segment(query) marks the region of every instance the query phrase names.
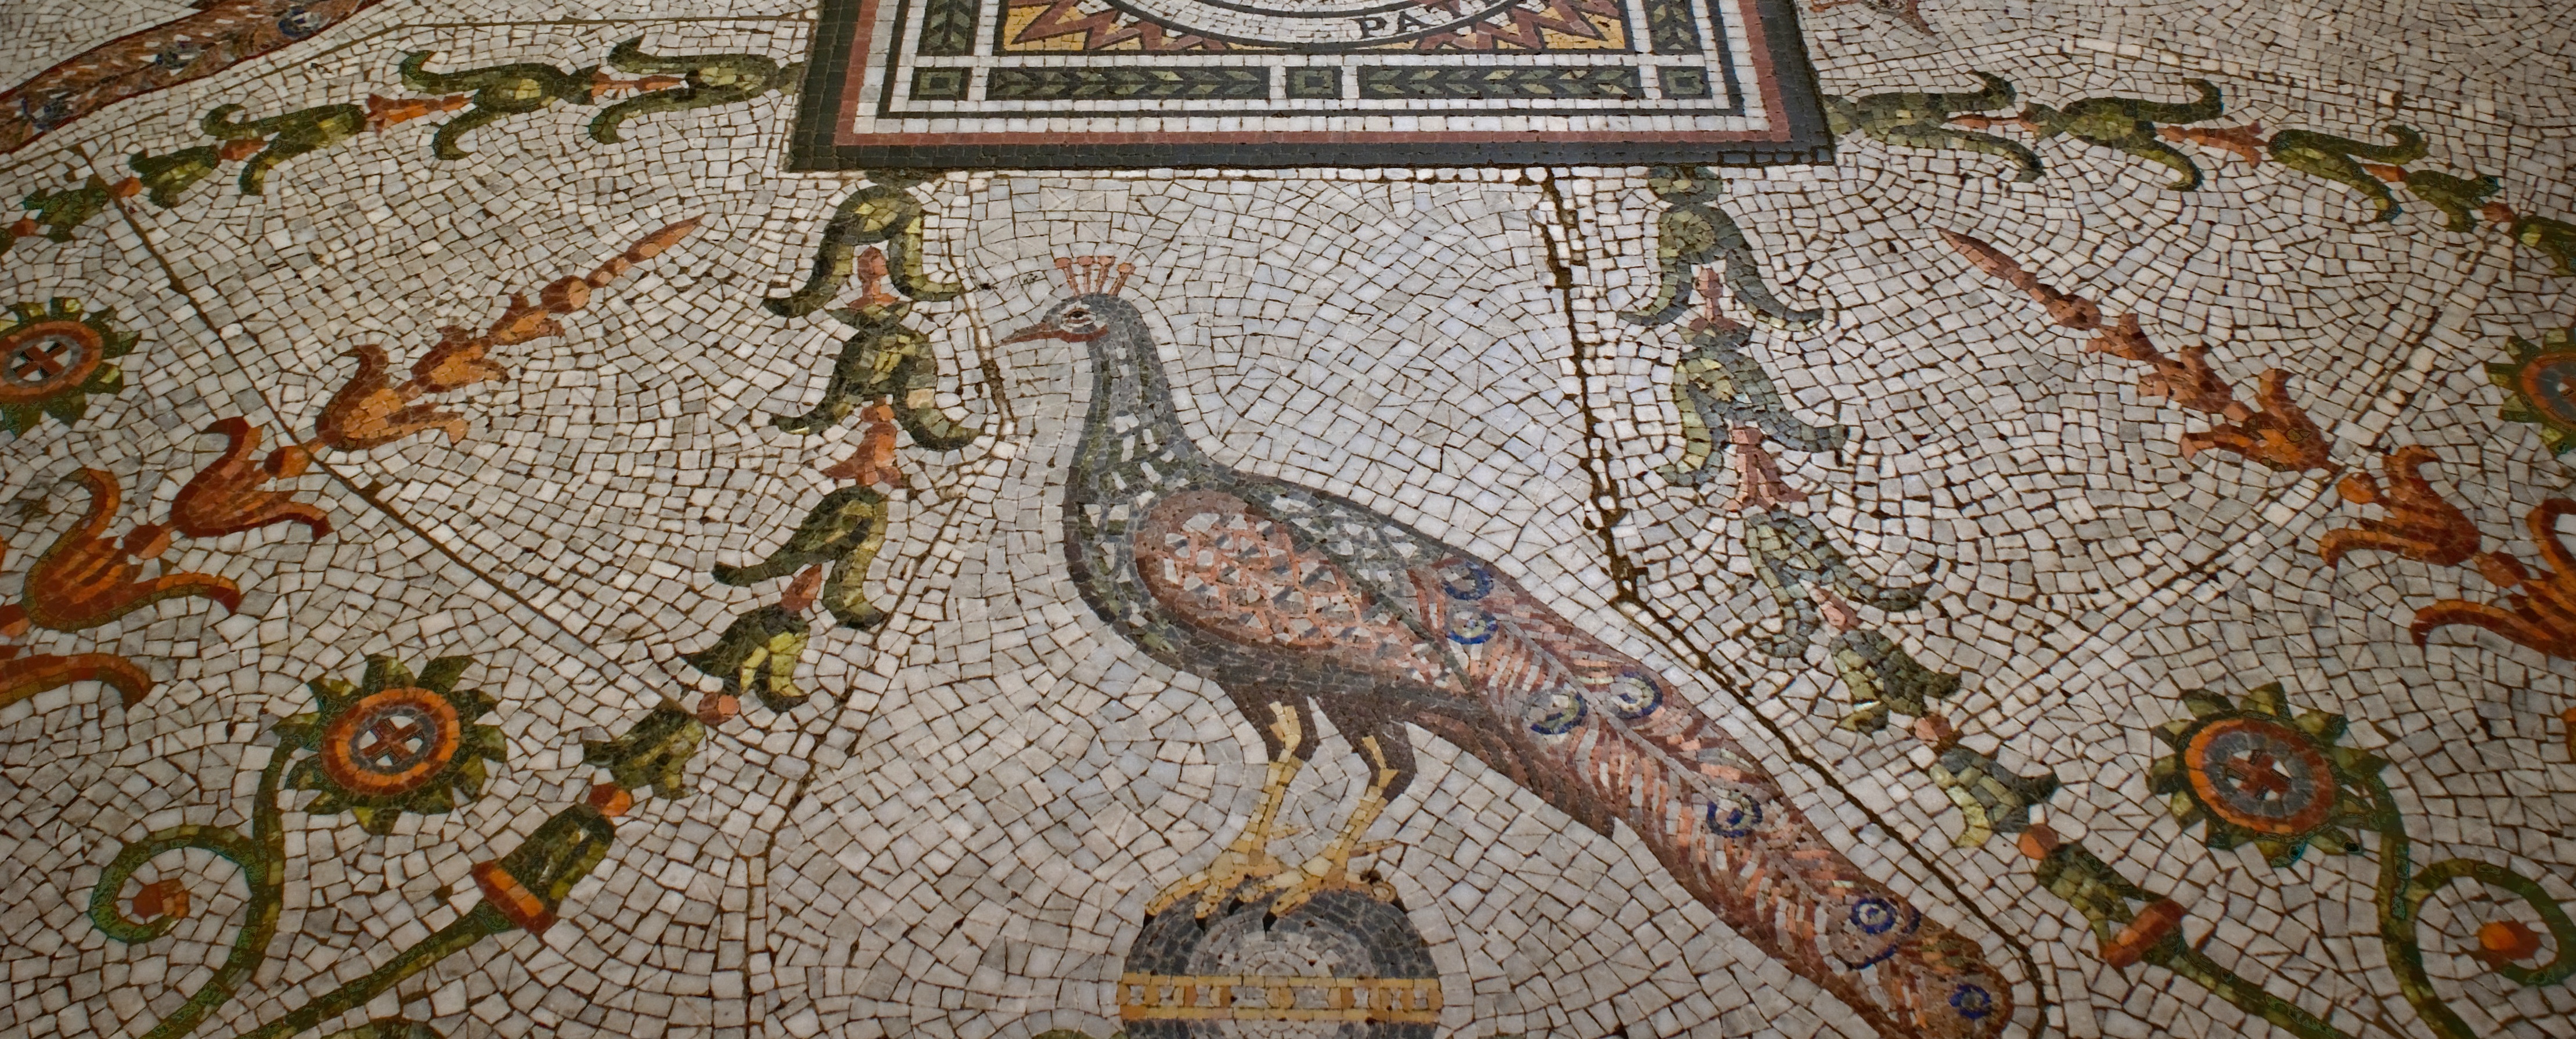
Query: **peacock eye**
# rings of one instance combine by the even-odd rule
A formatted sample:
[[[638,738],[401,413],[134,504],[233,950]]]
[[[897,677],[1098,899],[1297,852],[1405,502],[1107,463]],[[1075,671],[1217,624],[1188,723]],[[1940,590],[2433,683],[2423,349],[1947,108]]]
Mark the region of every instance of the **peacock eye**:
[[[1087,308],[1077,307],[1066,310],[1060,317],[1058,322],[1059,326],[1067,331],[1079,333],[1093,331],[1098,328],[1098,320]]]

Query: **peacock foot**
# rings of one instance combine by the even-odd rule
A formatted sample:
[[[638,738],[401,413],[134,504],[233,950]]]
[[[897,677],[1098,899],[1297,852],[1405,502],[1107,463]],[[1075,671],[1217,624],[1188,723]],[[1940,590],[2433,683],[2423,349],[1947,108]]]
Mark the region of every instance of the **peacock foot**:
[[[1394,894],[1387,884],[1370,873],[1357,880],[1349,875],[1349,860],[1356,856],[1370,854],[1398,844],[1394,839],[1354,843],[1347,839],[1336,839],[1322,852],[1308,859],[1293,870],[1262,880],[1253,893],[1256,897],[1273,896],[1268,911],[1273,917],[1286,917],[1317,896],[1331,890],[1352,890],[1382,901],[1392,901]]]
[[[1268,912],[1276,918],[1289,915],[1323,892],[1338,889],[1353,890],[1391,901],[1394,893],[1370,876],[1366,882],[1352,880],[1347,866],[1351,857],[1373,853],[1396,844],[1392,840],[1368,841],[1362,838],[1387,805],[1387,792],[1401,773],[1376,734],[1358,739],[1358,748],[1376,767],[1368,786],[1338,834],[1319,853],[1299,865],[1295,870],[1262,881],[1251,897],[1273,896]]]
[[[1196,897],[1195,915],[1204,919],[1248,885],[1265,881],[1283,872],[1283,864],[1268,851],[1268,845],[1278,837],[1265,824],[1248,828],[1222,851],[1208,866],[1163,889],[1147,906],[1148,916],[1157,915],[1185,900]]]

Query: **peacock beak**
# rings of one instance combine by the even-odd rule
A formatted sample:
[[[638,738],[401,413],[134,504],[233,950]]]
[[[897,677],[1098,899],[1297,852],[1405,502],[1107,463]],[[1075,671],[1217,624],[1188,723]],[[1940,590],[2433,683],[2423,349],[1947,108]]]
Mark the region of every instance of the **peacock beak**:
[[[1040,339],[1065,339],[1069,338],[1064,331],[1051,322],[1042,322],[1014,332],[1002,339],[997,345],[1004,345]]]

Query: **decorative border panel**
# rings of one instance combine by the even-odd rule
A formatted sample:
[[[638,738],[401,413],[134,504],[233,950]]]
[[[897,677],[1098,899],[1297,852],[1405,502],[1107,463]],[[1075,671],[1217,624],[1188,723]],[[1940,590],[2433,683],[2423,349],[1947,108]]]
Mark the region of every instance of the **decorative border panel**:
[[[793,168],[1144,168],[1185,166],[1468,165],[1693,163],[1763,165],[1830,161],[1830,145],[1792,7],[1782,0],[824,0],[790,162]]]

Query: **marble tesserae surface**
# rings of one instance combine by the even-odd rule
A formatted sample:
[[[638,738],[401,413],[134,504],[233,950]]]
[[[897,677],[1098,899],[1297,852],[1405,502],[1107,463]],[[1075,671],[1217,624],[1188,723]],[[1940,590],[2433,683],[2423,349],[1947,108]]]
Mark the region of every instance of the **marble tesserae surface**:
[[[0,405],[0,1036],[1075,1038],[2576,1036],[2576,215],[2576,9],[2553,1],[1941,0],[593,0],[16,0],[0,12]]]

